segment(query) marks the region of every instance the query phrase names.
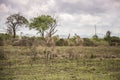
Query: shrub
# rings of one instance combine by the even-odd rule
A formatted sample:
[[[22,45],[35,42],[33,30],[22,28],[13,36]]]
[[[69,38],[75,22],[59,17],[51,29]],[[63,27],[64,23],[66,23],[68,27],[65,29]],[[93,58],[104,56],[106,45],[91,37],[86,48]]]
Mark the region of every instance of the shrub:
[[[68,42],[63,39],[58,39],[60,40],[56,41],[56,46],[68,46]]]
[[[98,46],[108,46],[110,44],[108,42],[102,39],[97,39],[99,40],[92,40],[95,45]]]
[[[3,47],[0,47],[0,60],[2,60],[6,59],[4,52],[4,51]]]
[[[12,44],[14,46],[32,46],[32,42],[34,42],[29,40],[30,39],[22,39],[20,40],[14,40]]]
[[[93,41],[88,38],[83,38],[84,42],[83,43],[84,46],[96,46]]]
[[[115,36],[112,36],[109,43],[111,46],[116,46],[120,45],[120,38]]]
[[[0,46],[1,46],[5,45],[3,44],[3,40],[0,36]]]
[[[92,39],[94,40],[98,40],[99,39],[97,35],[93,35]]]

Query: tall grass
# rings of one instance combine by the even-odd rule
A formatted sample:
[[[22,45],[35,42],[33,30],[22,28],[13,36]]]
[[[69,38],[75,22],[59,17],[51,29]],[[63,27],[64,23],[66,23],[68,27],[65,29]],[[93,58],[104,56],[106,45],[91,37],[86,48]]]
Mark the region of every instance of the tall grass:
[[[6,59],[2,60],[0,60],[0,80],[118,80],[120,79],[119,74],[120,76],[120,70],[119,72],[120,66],[120,51],[119,47],[76,47],[55,47],[54,49],[50,47],[19,47],[5,46],[4,53],[6,55]]]

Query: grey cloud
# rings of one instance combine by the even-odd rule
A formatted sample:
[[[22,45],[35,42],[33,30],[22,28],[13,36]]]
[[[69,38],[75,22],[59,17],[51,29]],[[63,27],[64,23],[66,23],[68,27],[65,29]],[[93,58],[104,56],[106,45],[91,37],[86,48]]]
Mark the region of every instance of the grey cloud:
[[[6,0],[0,0],[0,5],[2,3],[6,3],[8,1]]]
[[[95,5],[97,4],[92,1],[89,2],[88,0],[83,2],[78,2],[73,4],[71,3],[63,2],[59,0],[60,1],[57,1],[58,8],[60,11],[61,12],[66,12],[71,14],[74,13],[80,14],[81,13],[100,13],[106,11],[104,9],[100,7],[100,5],[99,3],[96,7]]]
[[[99,14],[104,13],[112,9],[115,9],[113,10],[114,12],[116,8],[118,10],[120,7],[120,6],[117,7],[116,4],[113,3],[118,3],[118,5],[120,5],[120,0],[78,0],[78,2],[76,3],[70,3],[69,4],[69,0],[68,1],[68,2],[63,2],[63,0],[57,0],[56,2],[58,6],[59,11],[62,12],[66,12],[72,14],[72,13],[76,13],[81,14],[79,13],[90,14]]]
[[[61,21],[60,21],[62,25],[59,27],[58,27],[61,31],[61,29],[65,30],[64,33],[69,33],[71,31],[75,32],[79,34],[86,34],[91,31],[91,33],[93,33],[92,30],[89,31],[85,29],[88,29],[95,25],[99,25],[101,24],[98,32],[102,32],[102,30],[100,28],[104,29],[104,25],[111,26],[109,25],[119,26],[120,20],[120,15],[119,17],[120,11],[120,0],[76,0],[71,0],[71,3],[70,0],[0,0],[0,5],[3,4],[4,4],[9,11],[8,12],[2,11],[0,13],[0,17],[5,18],[1,20],[5,20],[6,14],[7,15],[8,15],[19,12],[25,16],[29,19],[35,16],[43,13],[54,14],[56,13],[58,16],[63,15],[61,18]],[[111,30],[113,30],[113,32],[116,32],[116,29],[112,29],[114,27],[107,27],[109,28],[105,28],[106,30],[103,30],[104,34],[105,32],[105,31],[110,29]],[[72,16],[73,20],[72,19],[67,21],[68,18],[69,19],[67,15],[68,15]],[[59,31],[57,32],[62,34],[64,32]],[[67,18],[66,20],[62,19],[64,18]],[[89,14],[90,16],[90,17],[88,16]],[[96,23],[99,22],[101,23]],[[65,13],[66,15],[64,15]],[[3,17],[4,15],[5,17]],[[89,17],[86,17],[87,16]]]

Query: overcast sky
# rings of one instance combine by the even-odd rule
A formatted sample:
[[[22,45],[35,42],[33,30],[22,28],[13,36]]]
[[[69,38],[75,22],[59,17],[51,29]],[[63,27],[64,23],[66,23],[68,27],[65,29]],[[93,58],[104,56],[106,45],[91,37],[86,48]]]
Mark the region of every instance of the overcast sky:
[[[117,35],[118,36],[120,32],[120,0],[0,0],[0,31],[3,32],[4,32],[5,25],[4,25],[6,18],[7,17],[11,14],[17,13],[19,12],[28,19],[30,19],[36,16],[43,14],[48,14],[52,16],[57,16],[60,26],[57,27],[58,32],[55,34],[63,35],[61,36],[68,35],[69,33],[72,35],[74,35],[74,33],[78,34],[82,37],[89,37],[95,34],[94,28],[95,24],[97,28],[97,33],[100,37],[101,36],[105,35],[106,31],[110,30],[111,31],[113,35]],[[22,29],[17,33],[22,32],[25,34],[32,35],[36,35],[36,31],[33,31],[35,30],[30,31],[27,29]]]

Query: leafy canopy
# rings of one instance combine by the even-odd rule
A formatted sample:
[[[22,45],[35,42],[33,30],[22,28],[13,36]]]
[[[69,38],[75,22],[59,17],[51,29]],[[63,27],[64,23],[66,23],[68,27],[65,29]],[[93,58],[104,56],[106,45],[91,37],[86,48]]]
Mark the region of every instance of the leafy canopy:
[[[50,25],[53,25],[51,24],[57,21],[50,16],[48,15],[42,15],[37,17],[36,17],[33,19],[32,20],[30,24],[30,28],[33,28],[41,32],[42,31],[44,31],[48,29]]]

